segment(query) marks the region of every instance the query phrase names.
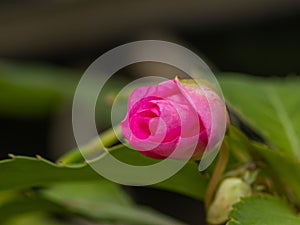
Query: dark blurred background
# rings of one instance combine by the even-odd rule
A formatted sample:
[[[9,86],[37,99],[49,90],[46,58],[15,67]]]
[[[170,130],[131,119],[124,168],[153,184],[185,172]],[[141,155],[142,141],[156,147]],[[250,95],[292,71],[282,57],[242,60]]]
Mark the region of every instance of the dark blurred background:
[[[64,101],[57,110],[47,110],[37,115],[29,110],[31,101],[22,100],[22,90],[7,96],[5,84],[9,81],[17,86],[20,79],[11,80],[10,72],[12,71],[28,85],[24,90],[27,95],[30,91],[31,83],[27,77],[28,73],[26,65],[38,65],[38,69],[33,69],[36,73],[45,67],[48,72],[48,79],[53,72],[53,77],[57,77],[56,71],[69,71],[67,77],[76,81],[88,66],[100,55],[114,47],[132,41],[147,39],[157,39],[175,42],[191,49],[203,57],[215,71],[231,71],[260,76],[285,76],[291,74],[299,74],[300,70],[299,56],[300,48],[300,0],[259,0],[243,1],[235,0],[219,1],[215,0],[205,1],[180,1],[174,0],[156,1],[108,1],[84,0],[46,1],[30,0],[26,1],[2,0],[0,4],[0,61],[9,62],[10,69],[0,67],[0,125],[0,158],[6,158],[8,153],[27,155],[33,155],[38,154],[54,160],[64,151],[73,146],[70,112],[71,101]],[[195,225],[202,205],[178,195],[177,199],[167,193],[162,194],[166,199],[154,198],[160,193],[147,192],[147,189],[138,189],[133,194],[140,203],[156,205],[160,210],[184,219]],[[34,102],[35,97],[39,97],[37,93],[31,93]],[[175,209],[170,209],[170,205],[180,205]],[[12,105],[23,103],[19,108]],[[180,213],[182,209],[186,209],[184,215]],[[11,106],[15,107],[14,111],[7,108]],[[47,86],[47,80],[42,84]],[[165,206],[162,201],[168,202]]]
[[[199,51],[220,70],[233,71],[239,71],[254,74],[284,75],[293,72],[299,72],[300,66],[297,55],[300,49],[299,37],[300,9],[300,0],[263,0],[241,1],[235,0],[219,1],[215,0],[205,1],[128,1],[99,1],[93,0],[85,1],[81,0],[49,1],[28,0],[26,1],[2,0],[0,4],[0,56],[4,58],[17,59],[29,61],[44,61],[66,66],[84,68],[102,53],[118,45],[131,41],[143,39],[157,39],[170,40],[181,43]]]

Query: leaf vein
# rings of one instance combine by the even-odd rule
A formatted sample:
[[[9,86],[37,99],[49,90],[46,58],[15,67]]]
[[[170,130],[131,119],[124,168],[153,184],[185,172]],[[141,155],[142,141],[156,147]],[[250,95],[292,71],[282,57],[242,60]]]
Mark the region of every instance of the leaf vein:
[[[279,97],[277,93],[274,89],[273,87],[269,87],[265,89],[270,100],[278,116],[279,120],[280,123],[281,121],[282,126],[284,129],[292,151],[298,157],[300,157],[299,149],[299,142],[294,128],[293,127],[292,122],[289,117],[287,111],[286,111],[281,99]]]

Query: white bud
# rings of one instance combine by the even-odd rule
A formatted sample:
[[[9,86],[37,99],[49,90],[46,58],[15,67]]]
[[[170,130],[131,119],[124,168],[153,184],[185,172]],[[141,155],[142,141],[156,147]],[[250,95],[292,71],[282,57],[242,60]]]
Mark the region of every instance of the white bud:
[[[227,178],[223,180],[219,187],[215,196],[215,198],[211,205],[209,207],[207,214],[207,221],[211,224],[221,224],[227,221],[228,219],[229,212],[231,211],[233,205],[239,201],[242,197],[250,196],[251,194],[251,189],[249,185],[241,179],[232,177],[233,178]]]

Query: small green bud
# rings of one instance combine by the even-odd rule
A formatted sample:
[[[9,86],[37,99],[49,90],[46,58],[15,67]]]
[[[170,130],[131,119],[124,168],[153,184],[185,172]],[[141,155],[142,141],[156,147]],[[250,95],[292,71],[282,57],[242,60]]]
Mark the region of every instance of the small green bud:
[[[239,201],[242,197],[250,196],[251,194],[251,189],[249,185],[241,179],[239,178],[231,177],[233,178],[227,178],[223,180],[219,187],[215,196],[215,198],[211,205],[209,207],[207,214],[207,221],[211,224],[221,224],[227,221],[228,219],[229,212],[231,211],[233,205]]]

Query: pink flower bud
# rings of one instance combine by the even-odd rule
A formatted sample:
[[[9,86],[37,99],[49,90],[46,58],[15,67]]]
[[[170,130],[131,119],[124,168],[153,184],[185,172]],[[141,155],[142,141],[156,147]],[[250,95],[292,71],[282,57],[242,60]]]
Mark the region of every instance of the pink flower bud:
[[[224,135],[227,117],[227,113],[225,105],[223,101],[215,91],[208,87],[188,81],[182,81],[175,79],[160,83],[156,86],[147,86],[138,88],[131,93],[128,102],[128,112],[125,118],[121,123],[122,131],[124,135],[132,146],[143,154],[150,157],[157,158],[163,158],[170,157],[180,159],[199,156],[206,149],[214,148],[222,139]],[[175,153],[172,152],[176,149]],[[218,128],[223,127],[223,129]]]

